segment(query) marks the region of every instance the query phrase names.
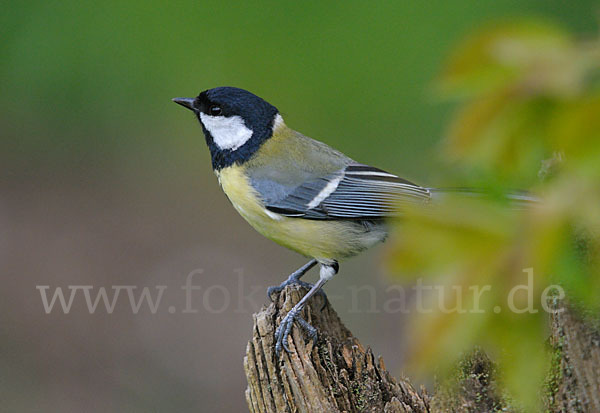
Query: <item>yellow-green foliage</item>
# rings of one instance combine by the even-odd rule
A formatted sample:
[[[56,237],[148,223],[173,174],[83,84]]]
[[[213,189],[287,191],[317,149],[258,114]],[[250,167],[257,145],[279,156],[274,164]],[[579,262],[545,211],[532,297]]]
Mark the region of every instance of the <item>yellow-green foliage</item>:
[[[579,40],[558,27],[538,22],[521,22],[496,25],[474,34],[454,51],[436,84],[436,90],[445,98],[453,98],[460,104],[441,147],[441,158],[450,162],[447,169],[459,171],[467,186],[484,186],[491,193],[489,197],[447,196],[427,209],[419,208],[407,210],[391,245],[388,260],[391,270],[400,275],[427,276],[428,283],[447,285],[445,308],[452,309],[458,299],[449,286],[463,286],[462,307],[470,311],[475,304],[469,286],[491,286],[491,290],[481,294],[480,313],[436,310],[432,313],[415,316],[412,333],[415,365],[423,368],[450,367],[461,352],[479,344],[499,362],[503,382],[510,394],[530,412],[539,401],[542,383],[548,368],[548,355],[545,348],[548,317],[541,304],[542,293],[549,284],[564,286],[568,300],[596,312],[600,309],[600,277],[598,271],[600,211],[600,43],[597,39]],[[516,313],[508,309],[507,299],[514,286],[528,283],[527,268],[533,272],[533,301],[535,312]],[[525,209],[514,208],[503,194],[517,188],[531,190],[542,202]],[[525,309],[529,303],[527,293],[520,291],[514,295],[516,308]],[[430,300],[439,300],[439,295],[433,294]]]

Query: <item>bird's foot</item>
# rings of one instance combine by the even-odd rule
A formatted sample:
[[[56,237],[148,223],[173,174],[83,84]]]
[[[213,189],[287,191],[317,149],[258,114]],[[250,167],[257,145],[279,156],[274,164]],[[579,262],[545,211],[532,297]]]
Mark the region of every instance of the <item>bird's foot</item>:
[[[267,295],[269,300],[273,301],[272,296],[274,293],[279,294],[286,286],[291,285],[298,285],[309,290],[313,287],[313,284],[306,282],[300,280],[299,278],[289,277],[289,278],[277,286],[268,287],[267,291]],[[327,301],[327,296],[323,290],[319,290],[316,294],[322,297],[325,304]]]
[[[276,357],[280,357],[279,356],[283,347],[289,354],[290,351],[288,343],[288,338],[291,332],[294,321],[296,321],[307,333],[311,341],[316,342],[318,334],[316,329],[305,320],[301,316],[302,307],[294,306],[283,319],[275,332],[275,349]]]
[[[308,283],[301,282],[300,279],[304,274],[317,264],[317,259],[312,259],[307,263],[294,272],[282,283],[278,286],[272,286],[267,289],[267,294],[268,298],[272,301],[271,296],[274,293],[279,293],[288,285],[297,284],[309,289],[313,286]]]

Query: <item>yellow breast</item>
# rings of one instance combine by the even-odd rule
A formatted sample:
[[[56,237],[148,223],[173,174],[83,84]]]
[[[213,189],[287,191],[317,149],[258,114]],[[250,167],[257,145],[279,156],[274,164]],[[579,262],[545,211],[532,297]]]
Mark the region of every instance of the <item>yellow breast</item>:
[[[235,165],[217,172],[218,179],[223,190],[235,208],[245,220],[260,233],[264,236],[303,255],[323,261],[348,257],[356,254],[384,238],[386,234],[380,230],[375,231],[360,224],[347,221],[328,221],[310,220],[299,218],[291,218],[269,211],[264,207],[259,195],[251,185],[249,180],[244,173],[244,167]]]

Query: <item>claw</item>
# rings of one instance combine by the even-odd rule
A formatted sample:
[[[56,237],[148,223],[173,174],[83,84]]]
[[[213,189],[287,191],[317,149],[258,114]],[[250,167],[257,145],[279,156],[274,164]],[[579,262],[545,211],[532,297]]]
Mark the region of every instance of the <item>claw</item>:
[[[279,293],[288,285],[297,284],[301,285],[306,288],[310,289],[312,286],[311,284],[300,281],[300,278],[308,271],[317,264],[317,260],[313,259],[293,273],[283,282],[278,286],[272,286],[267,289],[267,296],[271,302],[273,301],[271,297],[273,293]]]
[[[285,316],[276,330],[275,335],[275,351],[276,357],[280,356],[282,348],[290,354],[290,350],[288,342],[288,338],[292,329],[294,321],[297,321],[300,326],[307,332],[310,339],[315,343],[318,335],[318,334],[316,329],[300,316],[300,310],[294,308]]]
[[[272,296],[274,292],[275,293],[280,294],[286,286],[291,285],[300,285],[306,288],[308,283],[301,281],[298,279],[288,278],[288,279],[281,283],[281,285],[268,287],[267,292],[267,296],[272,303],[273,301]]]
[[[286,286],[291,285],[298,285],[309,290],[313,287],[313,284],[299,280],[292,280],[288,279],[278,286],[274,286],[268,287],[267,291],[267,295],[270,301],[273,302],[272,296],[273,292],[278,294],[281,293]],[[328,299],[326,294],[323,290],[319,290],[316,295],[321,297],[324,301],[323,305],[320,310],[324,309],[327,303]]]
[[[298,321],[298,323],[308,334],[310,340],[316,341],[317,337],[317,330],[306,321],[300,317],[301,312],[310,298],[317,294],[321,294],[325,300],[324,307],[327,302],[327,298],[322,289],[323,285],[337,272],[337,262],[331,265],[321,264],[321,276],[317,283],[313,285],[299,281],[300,276],[316,263],[314,259],[288,278],[281,286],[269,289],[270,293],[280,288],[284,288],[287,284],[296,283],[308,288],[310,286],[309,290],[302,298],[285,316],[281,321],[274,334],[275,344],[275,354],[278,359],[283,348],[289,353],[290,351],[288,343],[288,338],[291,332],[294,321]]]
[[[318,333],[316,329],[310,324],[307,321],[300,317],[299,316],[296,320],[304,330],[308,333],[310,341],[316,342],[318,337]]]
[[[272,295],[274,293],[275,293],[279,294],[283,289],[284,288],[280,285],[278,286],[271,286],[267,288],[267,296],[270,301],[273,302]]]

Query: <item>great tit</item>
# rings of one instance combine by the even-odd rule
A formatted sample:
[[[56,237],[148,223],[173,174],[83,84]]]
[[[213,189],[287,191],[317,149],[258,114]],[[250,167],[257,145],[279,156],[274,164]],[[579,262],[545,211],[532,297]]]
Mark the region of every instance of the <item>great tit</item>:
[[[325,144],[310,138],[288,127],[276,107],[248,91],[232,87],[218,87],[201,92],[196,98],[176,98],[172,100],[193,111],[201,124],[211,156],[213,169],[223,190],[237,211],[262,235],[311,259],[308,263],[293,273],[279,287],[271,287],[267,293],[279,291],[289,284],[300,284],[311,287],[308,292],[283,319],[275,333],[277,356],[283,347],[289,352],[287,341],[294,321],[304,328],[312,339],[316,339],[317,331],[299,316],[308,299],[318,292],[339,270],[338,260],[353,256],[385,239],[387,234],[385,219],[398,215],[399,207],[404,203],[428,203],[437,190],[420,186],[380,169],[359,163]],[[320,279],[313,285],[304,283],[299,279],[318,262],[320,266]]]

